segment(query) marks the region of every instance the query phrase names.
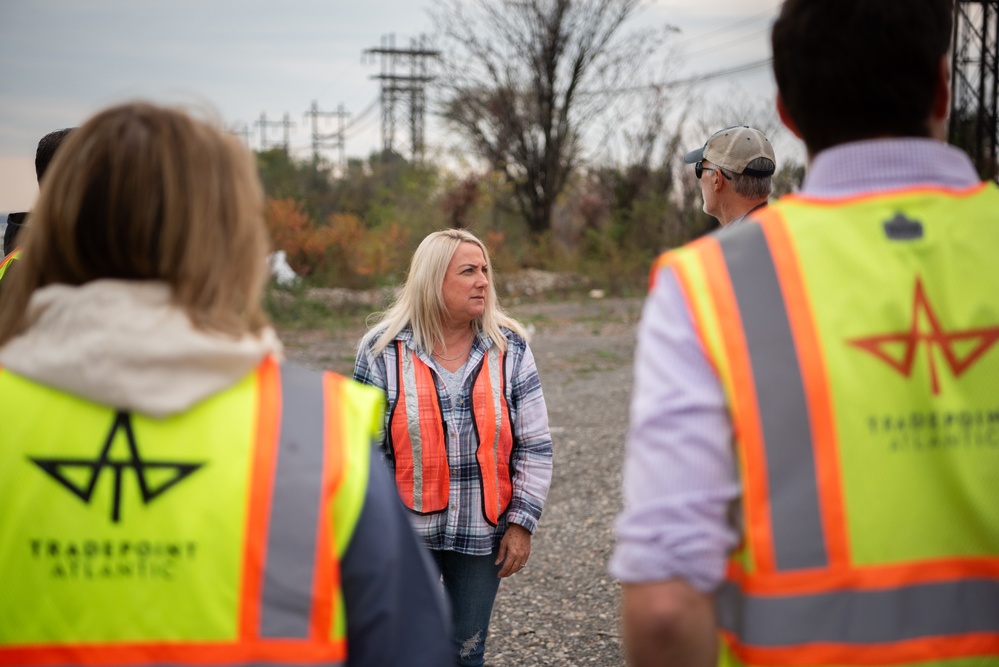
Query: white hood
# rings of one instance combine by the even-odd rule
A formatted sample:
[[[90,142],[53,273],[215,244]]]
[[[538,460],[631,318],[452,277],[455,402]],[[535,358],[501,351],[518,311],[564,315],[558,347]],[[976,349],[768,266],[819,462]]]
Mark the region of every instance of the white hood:
[[[161,418],[182,411],[239,381],[268,355],[281,356],[281,344],[270,327],[256,337],[237,338],[195,330],[185,312],[171,303],[169,287],[163,283],[99,280],[78,287],[55,285],[42,288],[32,295],[27,311],[27,329],[0,349],[0,365],[31,380],[101,404]]]

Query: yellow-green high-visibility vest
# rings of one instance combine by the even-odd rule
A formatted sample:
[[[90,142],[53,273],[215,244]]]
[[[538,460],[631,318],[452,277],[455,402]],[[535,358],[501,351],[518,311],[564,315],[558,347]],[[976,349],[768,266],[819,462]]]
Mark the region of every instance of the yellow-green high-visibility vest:
[[[965,190],[923,188],[833,201],[787,196],[758,216],[760,220],[667,254],[656,265],[675,274],[707,355],[724,388],[734,431],[734,446],[742,492],[740,515],[743,539],[717,597],[723,665],[905,665],[960,667],[999,664],[999,262],[999,188],[986,184]]]
[[[21,251],[18,247],[7,255],[0,263],[0,278],[1,280],[12,263],[12,262],[19,259]]]
[[[183,413],[160,419],[108,408],[38,384],[0,368],[0,651],[0,664],[37,665],[272,665],[342,665],[348,651],[339,565],[364,503],[372,438],[382,420],[382,393],[331,373],[320,373],[267,360],[241,381]]]

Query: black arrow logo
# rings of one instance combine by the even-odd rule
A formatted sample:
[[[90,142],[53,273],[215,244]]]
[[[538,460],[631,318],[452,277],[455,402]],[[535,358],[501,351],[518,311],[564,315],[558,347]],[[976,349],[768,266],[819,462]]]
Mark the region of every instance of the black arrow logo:
[[[114,523],[120,522],[122,478],[124,469],[131,469],[135,471],[144,505],[148,504],[200,468],[205,464],[143,460],[140,456],[133,431],[129,412],[118,411],[98,459],[64,458],[28,458],[64,487],[89,505],[98,480],[106,467],[114,472],[114,493],[111,517]],[[131,457],[124,460],[110,460],[110,453],[112,444],[119,429],[124,431]],[[149,469],[172,470],[174,474],[154,488],[145,475]],[[84,485],[79,485],[64,474],[67,469],[89,469],[89,481]]]

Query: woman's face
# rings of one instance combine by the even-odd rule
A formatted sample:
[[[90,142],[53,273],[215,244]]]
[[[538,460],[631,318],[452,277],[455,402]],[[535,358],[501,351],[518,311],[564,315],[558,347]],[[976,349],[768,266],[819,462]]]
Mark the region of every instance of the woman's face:
[[[455,328],[467,325],[484,313],[486,295],[489,284],[485,259],[481,249],[474,243],[463,242],[457,248],[450,262],[443,280],[442,295],[446,310],[447,325]]]

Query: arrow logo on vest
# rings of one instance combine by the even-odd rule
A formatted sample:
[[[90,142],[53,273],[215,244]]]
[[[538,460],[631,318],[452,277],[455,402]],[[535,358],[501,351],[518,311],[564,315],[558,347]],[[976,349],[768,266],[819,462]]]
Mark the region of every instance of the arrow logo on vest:
[[[937,396],[940,392],[936,357],[933,347],[939,347],[945,361],[955,378],[959,377],[978,361],[999,339],[999,327],[985,327],[949,332],[945,331],[924,290],[921,279],[917,277],[915,286],[910,327],[907,332],[886,334],[848,340],[849,344],[871,354],[886,363],[905,377],[910,377],[919,345],[926,342],[926,354],[929,366],[932,393]],[[901,357],[891,355],[890,350],[900,346],[902,351]],[[957,345],[967,343],[963,355],[958,353]],[[926,323],[926,328],[921,327],[922,322]]]
[[[133,469],[137,477],[143,504],[148,504],[204,465],[203,463],[189,463],[143,460],[140,456],[132,427],[130,415],[126,412],[118,411],[102,450],[96,459],[66,458],[28,458],[64,487],[89,505],[98,481],[106,467],[113,471],[114,489],[111,518],[114,523],[119,523],[121,514],[121,495],[123,470]],[[124,432],[131,458],[121,460],[112,460],[109,455],[118,430]],[[172,472],[172,476],[154,487],[147,477],[148,470],[164,470]],[[78,484],[67,476],[68,470],[81,468],[89,473],[89,478],[85,484]]]

